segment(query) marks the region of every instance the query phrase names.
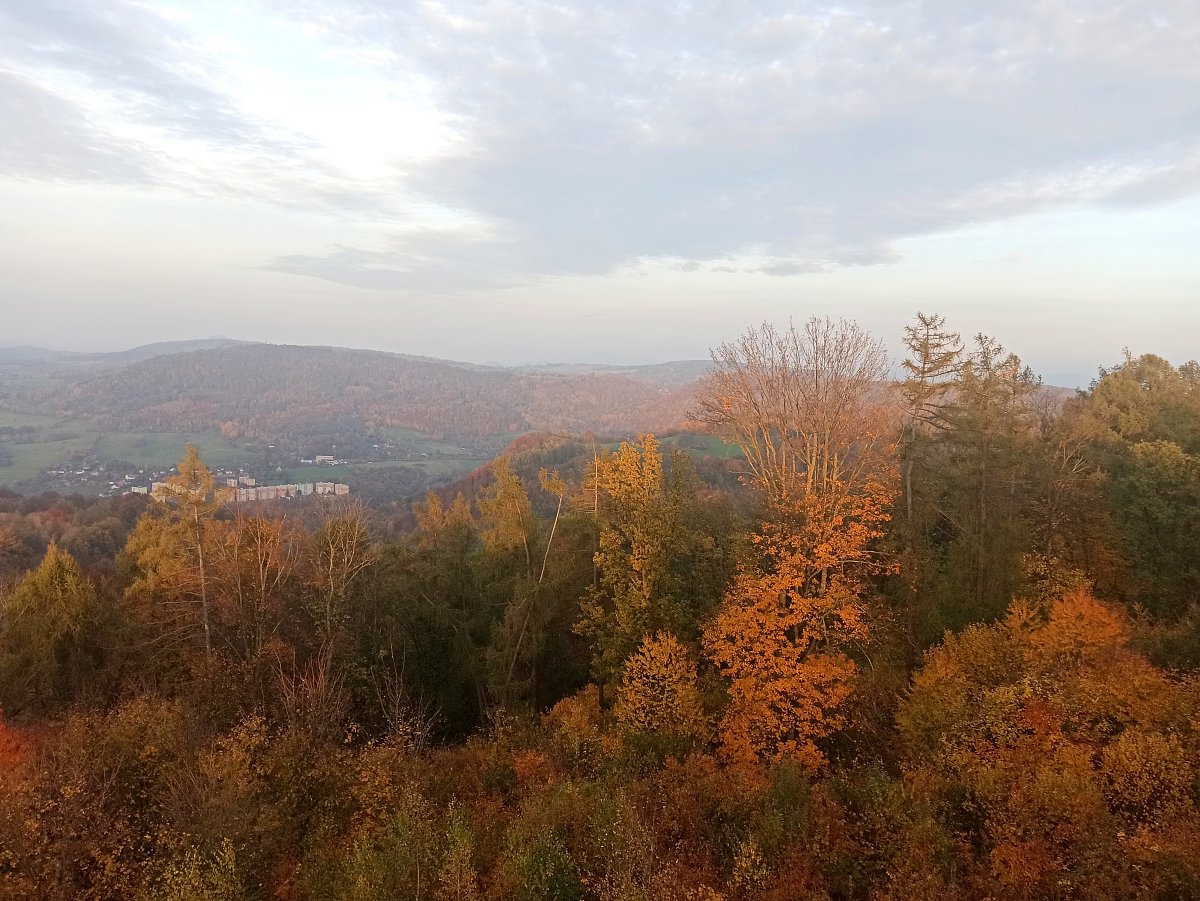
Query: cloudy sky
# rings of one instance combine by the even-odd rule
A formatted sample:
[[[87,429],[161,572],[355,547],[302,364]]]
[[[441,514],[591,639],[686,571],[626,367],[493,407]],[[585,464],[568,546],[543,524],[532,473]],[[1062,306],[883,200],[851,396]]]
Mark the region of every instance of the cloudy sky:
[[[404,2],[400,0],[0,0],[0,342],[99,350],[209,334],[281,342],[343,344],[481,361],[642,361],[699,357],[752,322],[825,314],[855,318],[898,348],[901,328],[917,309],[942,312],[962,332],[988,331],[1054,381],[1081,380],[1128,347],[1181,361],[1200,355],[1200,11],[1196,0],[1097,0],[869,2]]]

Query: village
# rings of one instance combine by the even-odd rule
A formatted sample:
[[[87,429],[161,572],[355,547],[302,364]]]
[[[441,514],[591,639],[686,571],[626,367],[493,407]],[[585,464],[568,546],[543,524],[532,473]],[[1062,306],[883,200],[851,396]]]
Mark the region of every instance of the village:
[[[160,496],[168,489],[165,480],[175,471],[173,467],[159,470],[113,471],[111,465],[95,460],[89,460],[73,468],[48,470],[47,475],[58,477],[68,484],[86,485],[107,482],[107,488],[99,491],[97,496],[138,495]],[[224,488],[227,499],[239,503],[302,497],[313,495],[346,495],[351,492],[348,484],[330,481],[302,482],[259,485],[257,477],[227,469],[217,468],[213,473],[218,483]],[[320,458],[321,463],[327,465],[343,462],[329,458]]]
[[[311,496],[344,496],[350,493],[350,485],[333,482],[305,482],[269,485],[258,485],[255,477],[241,474],[232,475],[227,471],[218,471],[224,490],[221,494],[224,499],[238,504],[281,499],[290,499]],[[150,486],[136,485],[123,492],[127,494],[144,494],[159,498],[171,492],[170,484],[160,479],[151,482]]]
[[[329,482],[307,482],[257,486],[255,478],[244,476],[224,480],[226,488],[233,490],[229,498],[238,504],[279,499],[288,499],[313,495],[329,495],[342,496],[351,493],[348,484]],[[157,493],[159,482],[152,486],[152,492]]]

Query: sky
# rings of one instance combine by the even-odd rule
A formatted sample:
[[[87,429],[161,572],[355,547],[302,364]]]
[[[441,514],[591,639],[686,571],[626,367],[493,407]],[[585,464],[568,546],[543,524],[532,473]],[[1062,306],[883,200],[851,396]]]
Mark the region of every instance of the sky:
[[[1200,2],[1088,0],[871,2],[404,2],[400,0],[0,0],[0,343],[111,351],[153,341],[213,336],[372,348],[483,362],[639,362],[701,358],[751,325],[826,315],[856,319],[900,356],[903,325],[918,311],[941,313],[962,334],[989,333],[1055,384],[1081,384],[1128,349],[1183,362],[1200,354]]]

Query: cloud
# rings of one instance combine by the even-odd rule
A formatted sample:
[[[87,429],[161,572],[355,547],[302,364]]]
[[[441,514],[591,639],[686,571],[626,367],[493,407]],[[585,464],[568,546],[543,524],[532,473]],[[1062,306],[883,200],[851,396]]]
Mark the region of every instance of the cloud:
[[[455,117],[467,136],[459,152],[429,161],[418,182],[433,202],[465,208],[523,236],[500,254],[513,272],[605,273],[646,257],[717,261],[746,253],[769,261],[750,270],[788,276],[893,260],[902,239],[1068,204],[1123,199],[1163,200],[1200,191],[1192,148],[1200,142],[1200,9],[1185,0],[1155,6],[1063,1],[1047,4],[920,3],[586,4],[489,2],[400,6],[367,1],[293,7],[350,52],[372,50],[396,73],[416,69],[432,81],[439,106]]]
[[[77,3],[0,0],[0,50],[9,64],[44,71],[51,70],[76,79],[81,86],[97,88],[127,113],[130,119],[168,128],[180,135],[200,139],[206,143],[241,148],[280,149],[261,125],[239,114],[231,100],[204,83],[212,75],[196,65],[195,53],[190,52],[186,34],[149,8],[119,0],[89,0]]]
[[[268,270],[314,277],[353,287],[385,291],[404,291],[438,295],[512,287],[530,281],[531,273],[525,269],[514,273],[511,261],[502,244],[474,241],[457,236],[432,233],[395,239],[382,249],[367,249],[339,245],[323,255],[294,254],[276,258],[261,267]]]
[[[403,216],[402,210],[377,185],[358,184],[321,157],[316,141],[301,132],[245,111],[218,58],[170,15],[170,9],[122,0],[89,0],[82,2],[0,0],[0,89],[6,127],[0,134],[0,160],[11,162],[4,172],[28,178],[149,184],[190,194],[233,200],[256,199],[291,208],[352,215]]]
[[[790,276],[828,272],[830,268],[827,264],[812,261],[794,260],[782,260],[757,267],[751,270],[774,276]]]
[[[610,274],[651,259],[688,271],[739,271],[791,276],[897,260],[902,240],[1061,206],[1090,203],[1156,203],[1200,192],[1200,8],[1191,0],[1144,3],[1085,0],[997,3],[962,0],[810,2],[589,3],[500,0],[399,4],[376,0],[261,0],[256,21],[279,24],[314,65],[341,66],[375,85],[405,85],[427,97],[453,134],[437,152],[364,177],[344,170],[317,136],[250,114],[217,59],[202,50],[188,28],[144,7],[109,0],[63,5],[0,0],[0,52],[19,65],[102,89],[123,122],[140,121],[206,147],[200,161],[138,156],[139,146],[97,133],[94,117],[62,107],[66,90],[55,93],[38,115],[64,123],[60,141],[113,165],[112,153],[140,170],[230,196],[246,193],[279,204],[377,222],[375,239],[279,257],[265,266],[361,287],[429,293],[493,289],[559,275]]]
[[[0,145],[0,173],[33,179],[82,180],[118,184],[147,184],[153,179],[142,158],[142,149],[114,140],[91,124],[78,108],[38,86],[10,73],[0,71],[0,121],[20,124],[8,130]]]

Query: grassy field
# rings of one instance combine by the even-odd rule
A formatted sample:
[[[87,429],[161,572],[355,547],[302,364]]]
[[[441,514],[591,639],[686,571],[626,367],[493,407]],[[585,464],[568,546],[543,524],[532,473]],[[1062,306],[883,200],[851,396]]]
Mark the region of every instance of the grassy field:
[[[83,432],[75,433],[62,430],[57,430],[41,442],[30,444],[6,444],[5,449],[10,460],[8,465],[0,466],[0,486],[14,485],[36,477],[43,470],[56,467],[66,462],[76,453],[87,453],[93,446],[97,437],[94,432]]]
[[[721,459],[736,459],[743,456],[740,448],[733,444],[727,443],[718,437],[699,433],[685,433],[662,438],[662,444],[667,447],[677,447],[696,457],[711,457]]]
[[[402,428],[384,428],[379,431],[388,436],[398,447],[416,453],[440,453],[448,455],[460,454],[464,451],[460,446],[445,442],[432,436],[414,430]]]
[[[123,460],[145,468],[165,468],[177,462],[183,457],[187,444],[193,444],[204,463],[210,467],[231,467],[257,459],[260,455],[256,451],[247,449],[242,444],[230,440],[215,431],[192,433],[166,433],[140,432],[105,435],[97,443],[97,456],[104,460]]]
[[[38,429],[31,443],[1,442],[4,451],[0,456],[0,487],[20,484],[35,479],[45,470],[65,468],[76,454],[101,461],[122,460],[140,468],[166,469],[182,458],[188,443],[194,444],[207,465],[214,467],[232,466],[255,459],[257,454],[213,431],[193,433],[164,433],[142,432],[103,434],[91,423],[84,420],[63,420],[45,416],[0,412],[0,427],[22,428],[32,426]]]
[[[676,448],[684,451],[694,457],[709,457],[719,459],[737,459],[743,456],[741,449],[736,444],[730,444],[715,436],[691,432],[656,437],[661,450]],[[619,446],[618,441],[603,445],[606,450],[615,451]]]
[[[0,440],[0,487],[34,482],[44,471],[65,468],[73,457],[102,462],[120,460],[140,469],[165,470],[181,459],[189,442],[195,446],[204,463],[215,470],[262,462],[263,451],[229,439],[215,431],[189,433],[135,432],[102,432],[92,423],[85,420],[67,420],[44,415],[0,411],[0,428],[36,429],[29,444]],[[411,454],[429,453],[430,458],[330,467],[294,467],[287,472],[289,480],[297,482],[336,481],[353,483],[357,477],[376,477],[393,466],[422,471],[429,481],[452,479],[487,462],[476,455],[467,456],[463,448],[411,429],[385,429],[392,441]],[[47,483],[58,488],[56,477]]]
[[[457,459],[450,459],[423,461],[418,464],[425,472],[431,476],[441,478],[456,477],[476,469],[490,461],[491,459],[459,458]]]

